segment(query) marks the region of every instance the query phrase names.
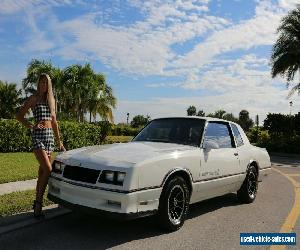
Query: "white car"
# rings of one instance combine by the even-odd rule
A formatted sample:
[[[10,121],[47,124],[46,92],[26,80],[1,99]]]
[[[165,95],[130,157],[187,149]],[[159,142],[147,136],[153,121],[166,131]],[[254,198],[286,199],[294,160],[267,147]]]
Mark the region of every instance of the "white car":
[[[203,117],[176,117],[153,119],[130,143],[123,143],[85,147],[68,151],[57,156],[53,164],[53,168],[49,182],[48,199],[67,207],[82,208],[105,214],[117,216],[121,218],[130,218],[156,214],[162,226],[171,231],[179,229],[183,224],[190,204],[232,192],[237,192],[237,197],[241,202],[250,203],[254,201],[257,193],[258,182],[271,168],[270,157],[265,149],[251,145],[241,127],[235,123],[213,118]]]

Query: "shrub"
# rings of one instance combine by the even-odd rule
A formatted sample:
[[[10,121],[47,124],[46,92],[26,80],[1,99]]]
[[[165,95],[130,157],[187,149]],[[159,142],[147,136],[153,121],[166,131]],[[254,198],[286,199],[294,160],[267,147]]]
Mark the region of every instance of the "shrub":
[[[29,129],[27,129],[23,126],[16,120],[12,119],[0,119],[0,152],[11,152],[30,151],[32,147],[31,137],[31,133]]]
[[[59,123],[61,138],[63,142],[66,149],[68,150],[80,147],[99,144],[103,143],[104,140],[110,130],[111,125],[105,122],[100,122],[96,124],[82,123],[67,121],[61,121],[57,123]],[[31,133],[30,130],[21,125],[17,120],[9,119],[0,119],[0,152],[25,152],[32,151]],[[54,150],[58,150],[57,146]]]
[[[120,124],[119,125],[115,125],[113,126],[111,131],[111,135],[120,136],[136,136],[138,134],[141,129],[142,128],[132,128],[130,125]]]

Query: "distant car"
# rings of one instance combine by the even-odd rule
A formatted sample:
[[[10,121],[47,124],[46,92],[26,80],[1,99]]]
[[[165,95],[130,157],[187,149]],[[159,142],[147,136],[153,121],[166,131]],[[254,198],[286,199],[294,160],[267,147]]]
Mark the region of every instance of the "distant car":
[[[232,192],[237,192],[237,197],[241,202],[250,203],[254,201],[257,193],[258,182],[271,168],[270,158],[266,150],[250,144],[243,130],[238,124],[223,120],[205,117],[178,117],[155,119],[148,123],[145,127],[131,142],[107,145],[90,146],[68,151],[57,156],[53,164],[53,168],[49,183],[49,199],[64,206],[74,208],[82,208],[122,218],[131,218],[157,214],[160,222],[167,230],[174,231],[179,229],[183,224],[190,204]]]

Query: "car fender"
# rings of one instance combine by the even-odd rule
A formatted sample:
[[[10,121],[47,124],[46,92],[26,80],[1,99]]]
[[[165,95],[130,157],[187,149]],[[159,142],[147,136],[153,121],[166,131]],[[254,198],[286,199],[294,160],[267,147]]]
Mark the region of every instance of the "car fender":
[[[191,173],[188,169],[184,168],[176,167],[178,168],[175,168],[171,170],[166,174],[164,178],[161,186],[164,187],[164,186],[169,179],[170,179],[172,175],[173,176],[177,174],[183,173],[184,172],[188,178],[187,181],[189,182],[187,183],[189,187],[191,192],[192,192],[192,188],[193,178]]]

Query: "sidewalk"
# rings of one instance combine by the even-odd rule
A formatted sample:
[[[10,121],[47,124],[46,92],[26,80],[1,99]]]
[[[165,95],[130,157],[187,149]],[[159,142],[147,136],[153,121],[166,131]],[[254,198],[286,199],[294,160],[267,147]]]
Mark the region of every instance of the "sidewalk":
[[[0,195],[2,195],[18,191],[22,191],[31,190],[35,189],[36,185],[37,179],[32,179],[30,180],[22,181],[12,182],[1,184],[0,185]]]

